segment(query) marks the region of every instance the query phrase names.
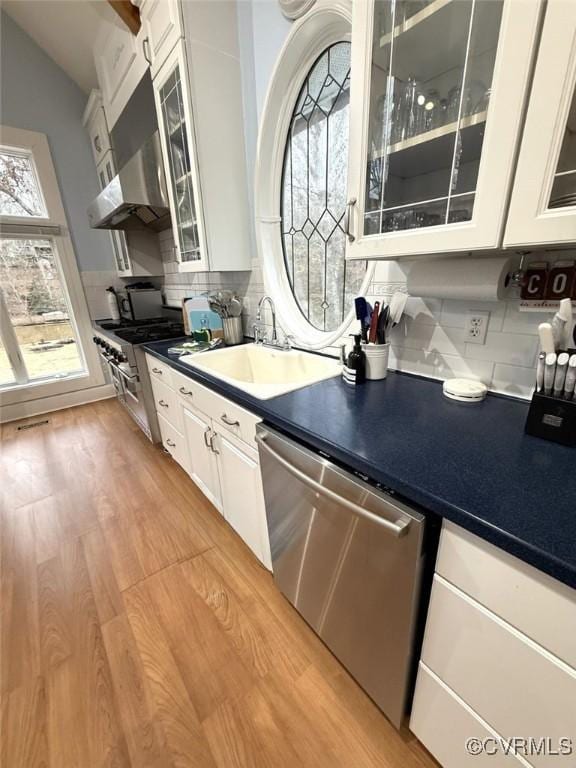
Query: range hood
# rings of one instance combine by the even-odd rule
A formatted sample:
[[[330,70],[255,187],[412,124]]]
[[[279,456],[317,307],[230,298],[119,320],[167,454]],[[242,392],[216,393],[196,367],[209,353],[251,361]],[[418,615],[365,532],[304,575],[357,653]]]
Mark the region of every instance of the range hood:
[[[88,208],[88,217],[91,228],[116,230],[151,229],[159,231],[170,226],[169,206],[162,161],[159,136],[157,131],[143,143],[141,147],[122,168]]]

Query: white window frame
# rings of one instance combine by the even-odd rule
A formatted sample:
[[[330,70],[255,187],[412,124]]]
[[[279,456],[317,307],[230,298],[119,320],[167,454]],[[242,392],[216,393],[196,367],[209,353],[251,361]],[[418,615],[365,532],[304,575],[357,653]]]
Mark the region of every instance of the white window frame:
[[[284,329],[294,336],[296,343],[303,348],[318,350],[331,345],[341,338],[355,317],[353,305],[338,329],[328,332],[319,330],[306,319],[299,308],[290,285],[285,263],[281,232],[281,199],[282,173],[286,140],[296,100],[303,84],[319,56],[333,44],[343,41],[351,41],[352,0],[317,0],[309,12],[294,23],[277,60],[268,90],[260,125],[255,174],[255,220],[258,251],[263,270],[266,291],[273,297],[279,319]],[[374,264],[368,264],[359,295],[365,294],[373,276]]]
[[[32,380],[25,384],[18,383],[18,361],[8,357],[15,368],[16,384],[0,388],[0,409],[7,408],[14,413],[9,407],[102,386],[106,383],[92,338],[92,326],[76,260],[63,205],[47,139],[45,134],[1,125],[0,130],[0,146],[29,153],[31,157],[47,212],[47,217],[0,215],[0,235],[7,239],[39,239],[51,241],[63,284],[72,312],[71,320],[79,345],[79,354],[85,366],[84,371],[53,380]],[[0,306],[0,322],[6,321],[6,309]],[[37,405],[27,410],[42,412]],[[10,334],[3,322],[3,334]]]

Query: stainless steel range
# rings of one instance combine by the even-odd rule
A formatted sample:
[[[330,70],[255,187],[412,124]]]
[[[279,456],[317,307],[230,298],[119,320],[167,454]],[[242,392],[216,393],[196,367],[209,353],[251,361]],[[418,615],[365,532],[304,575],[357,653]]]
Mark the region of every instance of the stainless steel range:
[[[140,345],[151,342],[185,337],[183,323],[171,321],[165,317],[136,322],[116,322],[104,320],[95,323],[93,340],[108,370],[118,399],[152,442],[160,442],[161,438],[156,414],[152,390],[145,359],[145,352]]]

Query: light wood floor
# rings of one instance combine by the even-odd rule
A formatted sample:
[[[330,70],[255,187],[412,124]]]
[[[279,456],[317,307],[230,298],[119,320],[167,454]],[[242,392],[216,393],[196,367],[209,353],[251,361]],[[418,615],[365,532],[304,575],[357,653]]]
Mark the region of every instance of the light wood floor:
[[[174,462],[147,441],[115,401],[106,401],[29,420],[49,419],[49,424],[18,432],[15,423],[3,426],[0,458],[2,503],[1,580],[2,767],[9,768],[94,768],[102,766],[294,767],[298,766],[424,768],[436,765],[408,731],[398,734],[276,590],[270,576]]]

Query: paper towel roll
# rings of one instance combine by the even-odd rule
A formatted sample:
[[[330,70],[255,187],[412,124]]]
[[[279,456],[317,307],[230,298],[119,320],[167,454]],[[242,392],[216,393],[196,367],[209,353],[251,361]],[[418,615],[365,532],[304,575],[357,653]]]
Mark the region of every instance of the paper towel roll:
[[[433,259],[416,262],[411,266],[407,279],[407,291],[410,296],[421,297],[470,300],[500,300],[506,297],[507,290],[505,285],[507,276],[510,270],[511,257],[486,258],[478,257],[476,258]]]

